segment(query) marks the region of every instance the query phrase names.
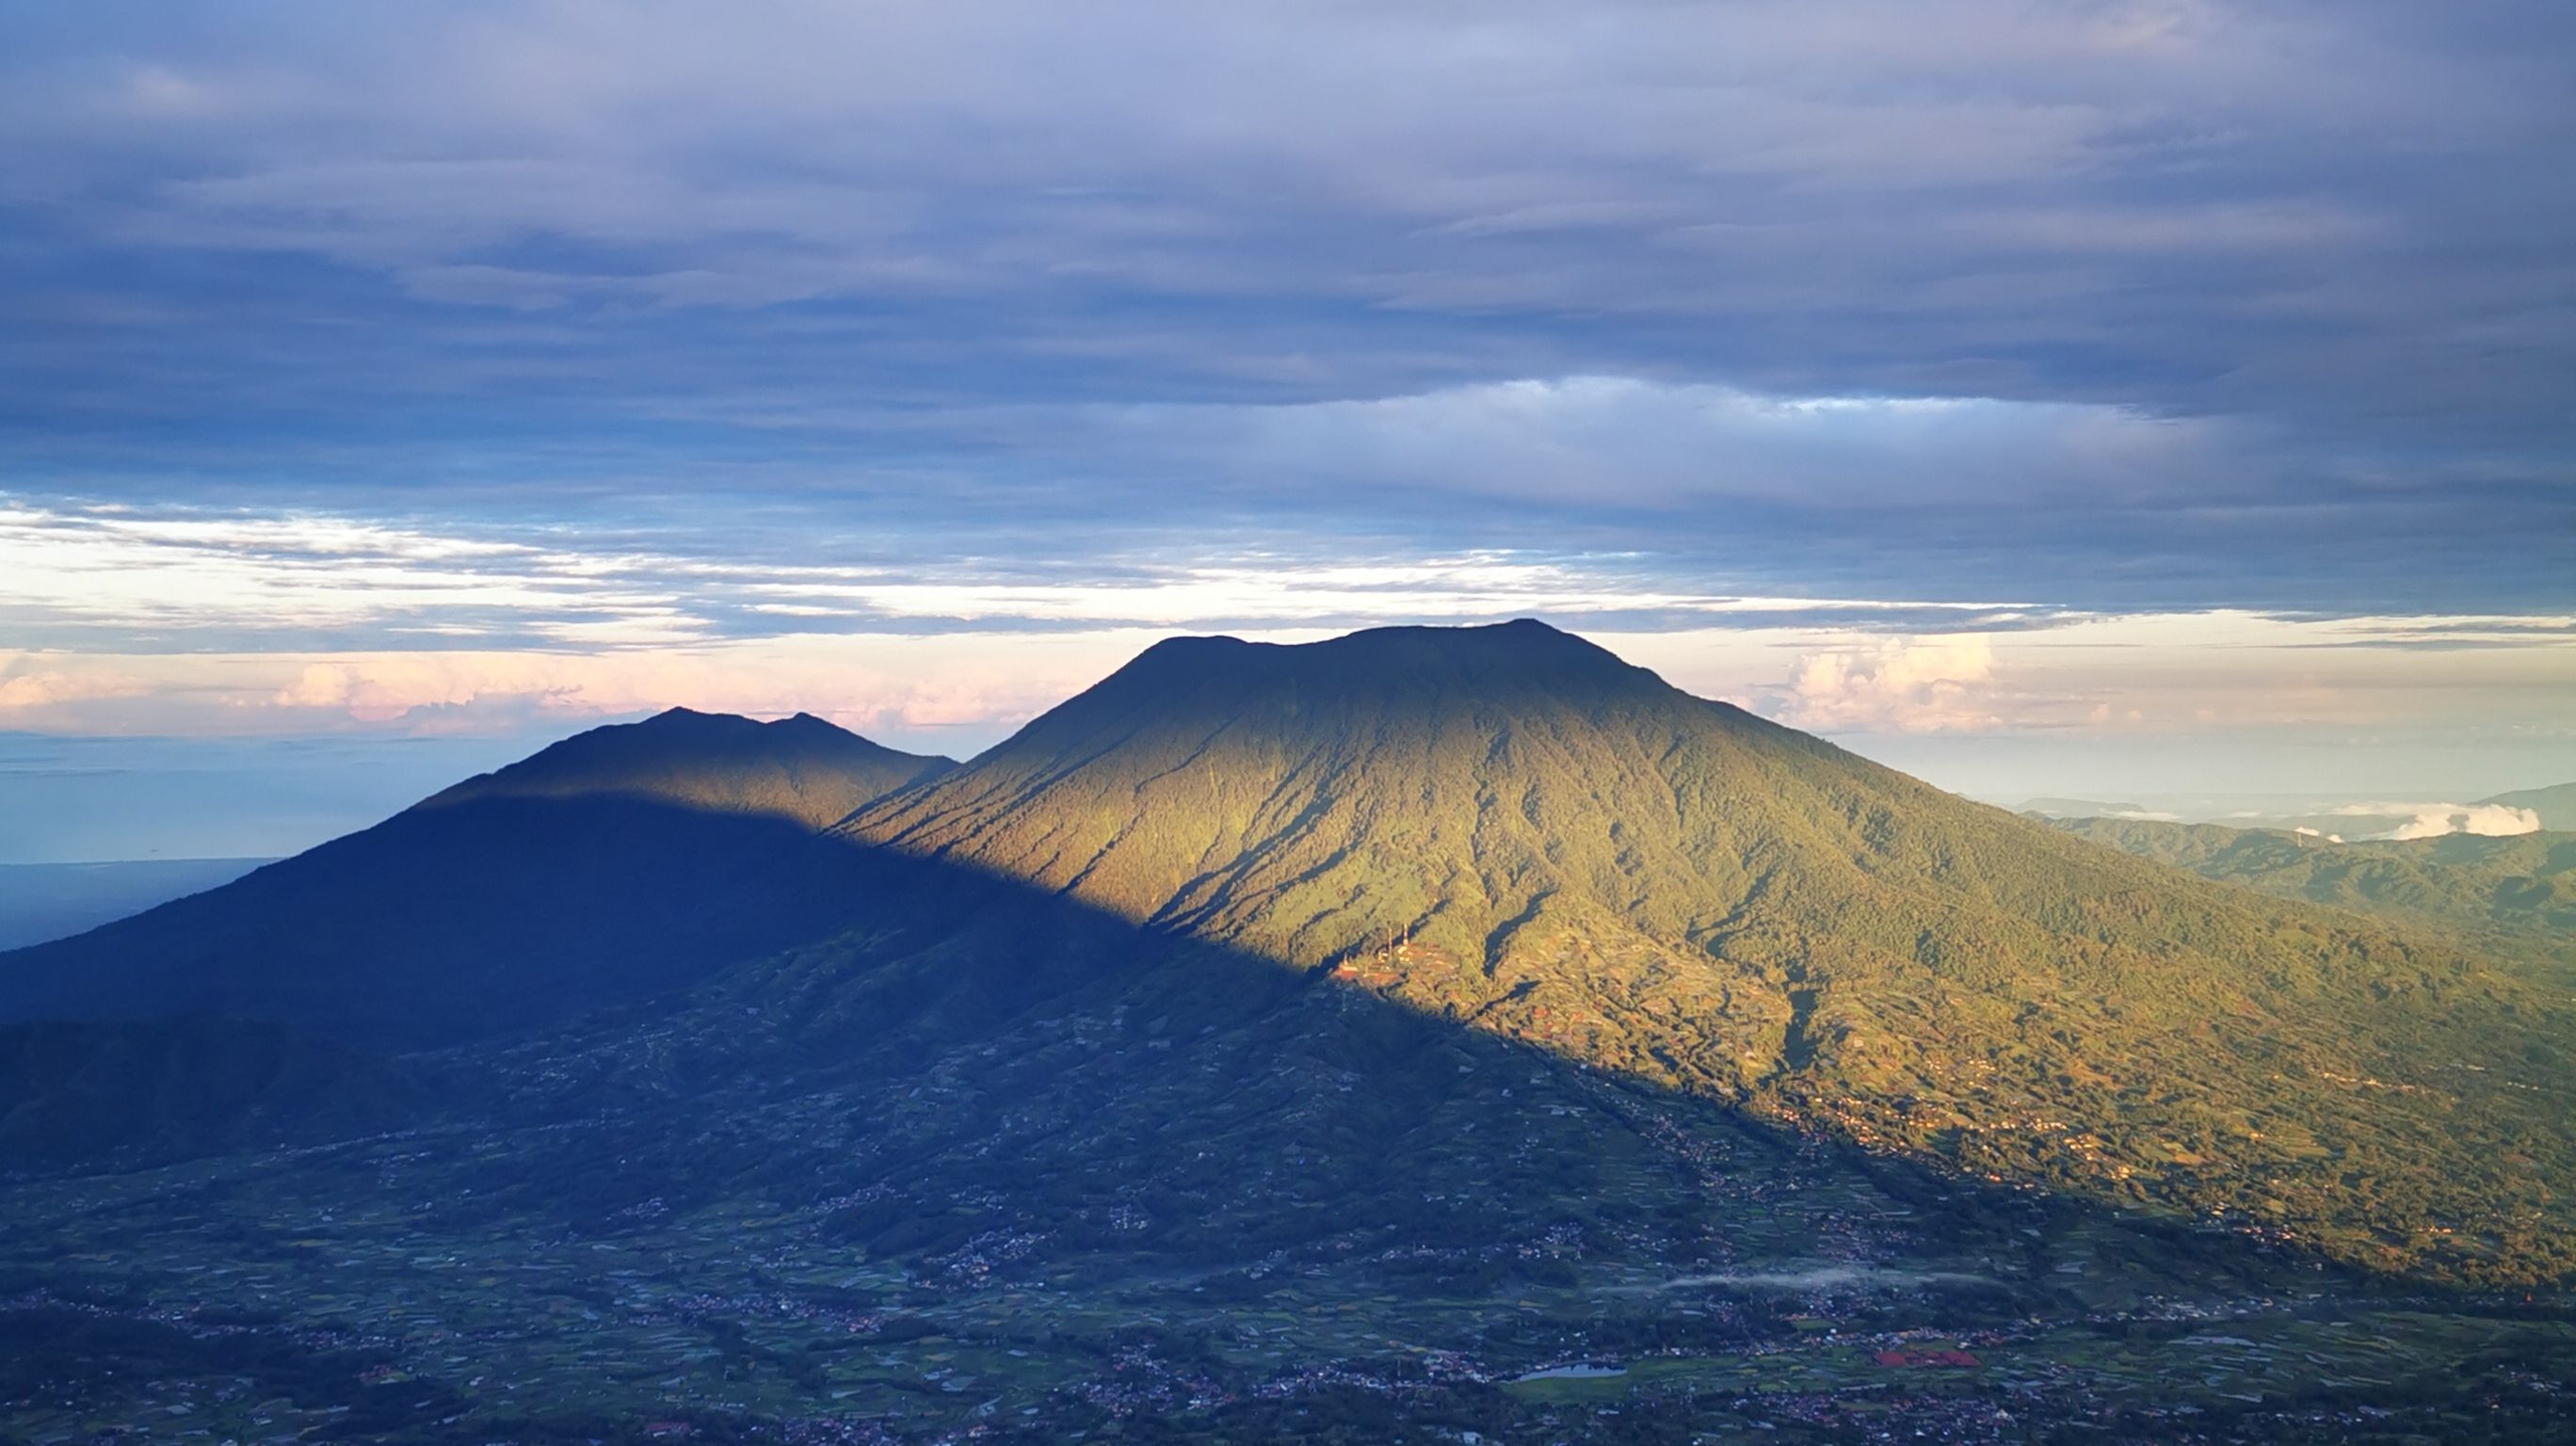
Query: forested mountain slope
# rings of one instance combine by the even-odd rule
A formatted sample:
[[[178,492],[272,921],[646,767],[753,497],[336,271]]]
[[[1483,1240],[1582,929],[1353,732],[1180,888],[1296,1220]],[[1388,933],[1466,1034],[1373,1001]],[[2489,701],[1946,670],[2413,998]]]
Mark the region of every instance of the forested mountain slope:
[[[2576,833],[2544,832],[2505,836],[2454,834],[2429,839],[2335,843],[2278,830],[2097,818],[2055,821],[2063,831],[2140,856],[2274,895],[2330,904],[2431,924],[2535,940],[2557,958],[2576,960]]]
[[[2179,1212],[2228,1212],[2356,1261],[2478,1274],[2563,1271],[2572,1219],[2553,1182],[2576,1170],[2564,1109],[2571,1034],[2564,1000],[2453,946],[2345,914],[2255,899],[1945,794],[1812,738],[1684,694],[1593,646],[1532,622],[1477,629],[1389,629],[1296,648],[1197,638],[1167,642],[965,767],[868,807],[842,827],[848,837],[1034,884],[1156,929],[1182,931],[1583,1060],[1976,1172]]]
[[[2528,809],[2539,815],[2541,829],[2553,831],[2576,831],[2576,781],[2541,788],[2504,793],[2478,801],[2483,804]]]
[[[494,797],[627,797],[687,806],[710,812],[779,817],[819,829],[837,822],[857,808],[916,780],[953,768],[953,761],[891,750],[807,713],[770,722],[675,707],[639,723],[598,727],[548,747],[529,758],[443,791],[423,806],[438,807]]]

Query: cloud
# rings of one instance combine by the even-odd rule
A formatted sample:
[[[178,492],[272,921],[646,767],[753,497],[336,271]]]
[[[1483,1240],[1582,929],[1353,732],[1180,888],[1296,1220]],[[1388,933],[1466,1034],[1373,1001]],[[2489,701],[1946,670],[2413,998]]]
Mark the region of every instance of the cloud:
[[[771,562],[948,562],[971,583],[1197,545],[1218,565],[1259,549],[1400,557],[1567,551],[1638,556],[1666,593],[2041,599],[2071,610],[2374,609],[2402,583],[2427,611],[2525,612],[2555,604],[2565,567],[2527,539],[2565,535],[2565,388],[2576,332],[2562,301],[2576,223],[2563,182],[2565,8],[2518,2],[2477,26],[2386,3],[1788,6],[1346,4],[1344,0],[867,6],[764,0],[711,16],[681,4],[400,7],[355,26],[318,0],[165,6],[147,32],[83,8],[1,50],[0,469],[29,496],[556,528],[637,532],[655,553],[775,549]],[[688,623],[649,585],[630,598],[561,595],[556,645],[667,641]],[[408,605],[400,556],[340,597],[280,562],[277,615],[360,629]],[[101,613],[176,628],[187,614],[97,576]],[[537,588],[541,559],[489,558],[485,572]]]
[[[27,666],[24,658],[12,661],[0,655],[0,712],[33,712],[76,702],[134,697],[153,691],[150,682],[135,676],[48,671]]]
[[[2571,204],[2562,57],[2576,13],[2516,0],[2473,22],[2423,5],[1863,0],[1856,6],[1275,1],[845,6],[819,0],[386,8],[357,25],[320,0],[242,7],[182,0],[139,30],[104,7],[67,7],[1,46],[0,637],[49,651],[44,726],[429,720],[721,697],[964,729],[1036,704],[984,636],[1312,628],[1537,614],[1709,657],[1704,686],[1832,728],[2143,735],[2194,728],[2562,728],[2566,690]],[[884,640],[931,633],[975,659],[948,676]],[[883,665],[853,681],[814,674],[824,636]],[[414,654],[486,659],[456,674],[380,661]]]
[[[378,647],[421,647],[469,638],[494,646],[588,650],[680,647],[717,638],[774,636],[832,629],[1340,626],[1433,619],[1476,620],[1540,613],[1567,619],[1619,614],[1763,624],[1828,618],[1894,627],[1931,617],[2009,623],[2061,615],[2033,602],[1746,593],[1651,572],[1632,557],[1541,556],[1503,550],[1370,557],[1293,534],[1245,554],[1091,556],[1080,569],[1037,558],[941,567],[916,558],[858,565],[818,560],[812,540],[782,558],[712,544],[708,537],[587,536],[547,527],[457,529],[317,514],[13,503],[0,493],[0,621],[25,637],[87,647],[259,640],[280,649],[359,640]]]
[[[1980,696],[1996,671],[1992,640],[1980,635],[1941,638],[1878,640],[1800,658],[1782,701],[1781,720],[1806,729],[1831,732],[1928,732],[1989,727],[1997,721]]]
[[[1078,415],[1059,421],[1063,447],[1097,447],[1115,463],[1190,470],[1228,493],[1343,477],[1425,495],[1453,508],[1481,498],[1547,506],[1578,497],[1591,509],[1631,508],[1663,514],[1735,499],[1835,511],[1852,506],[1953,509],[2011,499],[2027,505],[2108,507],[2153,502],[2194,484],[2222,458],[2242,463],[2262,448],[2224,422],[2157,418],[2120,407],[1973,398],[1760,394],[1725,385],[1665,383],[1611,375],[1494,382],[1370,400],[1271,406],[1139,407],[1096,419]]]
[[[1713,380],[1777,394],[1952,395],[2295,418],[2319,433],[2433,424],[2557,436],[2553,382],[2576,339],[2556,310],[2571,222],[2549,163],[2563,139],[2563,9],[2526,0],[2472,26],[2391,4],[1866,3],[1856,6],[1489,5],[1112,0],[1075,11],[1027,0],[940,7],[532,3],[503,12],[410,6],[352,27],[313,0],[259,7],[176,4],[148,34],[100,14],[29,28],[0,71],[20,245],[52,264],[12,269],[57,292],[67,256],[111,258],[80,281],[239,323],[202,339],[182,322],[44,386],[57,425],[144,403],[315,418],[350,387],[415,398],[425,385],[487,416],[577,394],[619,413],[662,396],[723,394],[729,406],[801,372],[834,397],[1337,400],[1528,376],[1609,375]],[[184,399],[129,384],[177,356],[206,387]],[[320,295],[346,325],[323,335],[288,298]],[[116,265],[176,253],[195,268]]]
[[[2402,841],[2440,837],[2456,833],[2481,836],[2513,836],[2539,831],[2542,822],[2535,810],[2493,804],[2407,803],[2368,802],[2342,806],[2329,811],[2339,816],[2370,817],[2398,817],[2407,820],[2391,830],[2365,835],[2365,839]]]
[[[580,683],[551,681],[563,671],[540,657],[502,658],[436,654],[400,654],[304,664],[294,681],[268,695],[264,706],[296,714],[323,713],[365,724],[386,724],[409,736],[494,736],[529,732],[565,718],[600,718],[620,711],[617,702],[603,704],[584,698]],[[262,701],[236,696],[237,705],[259,707]]]
[[[672,641],[694,632],[638,560],[535,542],[472,536],[466,530],[302,512],[261,513],[238,509],[140,509],[114,504],[48,507],[19,502],[0,492],[0,619],[22,636],[157,638],[191,634],[318,634],[359,629],[381,639],[424,628],[597,642]]]

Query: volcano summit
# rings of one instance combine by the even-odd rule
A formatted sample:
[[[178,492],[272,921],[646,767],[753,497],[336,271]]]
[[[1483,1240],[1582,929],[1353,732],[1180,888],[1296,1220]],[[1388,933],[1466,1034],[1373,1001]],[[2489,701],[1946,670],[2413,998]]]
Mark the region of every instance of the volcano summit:
[[[1819,1440],[1869,1432],[1887,1413],[1998,1440],[2005,1418],[2153,1439],[2180,1419],[2252,1440],[2289,1429],[2284,1352],[2341,1373],[2296,1410],[2420,1428],[2501,1351],[2547,1360],[2576,1247],[2570,997],[2558,963],[2204,879],[1940,791],[1806,735],[1682,692],[1576,636],[1524,623],[1378,630],[1301,646],[1170,639],[964,765],[895,754],[806,717],[769,725],[683,713],[589,734],[226,887],[0,962],[19,1162],[0,1243],[29,1325],[107,1331],[45,1359],[95,1393],[225,1371],[381,1439],[612,1437],[656,1421],[725,1439],[891,1439],[1183,1430],[1326,1439],[1720,1430],[1798,1410]],[[187,1322],[247,1321],[253,1366]],[[2142,1389],[2188,1363],[2205,1386],[2184,1400]],[[1515,1376],[1610,1357],[1629,1372]],[[1918,1363],[1966,1373],[1921,1396]]]

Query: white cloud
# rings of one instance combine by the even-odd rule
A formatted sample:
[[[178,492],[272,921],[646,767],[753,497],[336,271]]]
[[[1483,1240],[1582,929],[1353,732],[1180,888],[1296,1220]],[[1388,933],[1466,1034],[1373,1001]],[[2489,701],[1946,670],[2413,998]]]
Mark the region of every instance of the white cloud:
[[[2300,619],[2245,612],[2091,614],[2037,602],[1784,595],[1730,589],[1651,556],[1484,551],[1330,554],[1311,538],[1275,553],[1091,556],[1081,567],[920,559],[897,565],[821,563],[827,544],[688,555],[524,525],[442,528],[403,519],[22,502],[0,496],[0,630],[45,652],[0,658],[0,699],[13,727],[65,731],[277,732],[320,727],[482,729],[523,714],[612,717],[674,704],[762,714],[809,710],[861,727],[987,739],[1171,632],[1228,631],[1285,641],[1374,624],[1478,621],[1533,614],[1586,633],[1687,688],[1835,736],[2057,733],[2140,747],[2157,736],[2249,729],[2439,727],[2468,716],[2547,731],[2576,680],[2576,620],[2558,615]],[[1775,408],[1804,417],[1942,412],[1942,405],[1814,400]]]
[[[1830,732],[1924,732],[1992,726],[1997,720],[1981,696],[1996,671],[1992,640],[1982,634],[1935,638],[1879,640],[1807,655],[1799,661],[1787,689],[1781,718],[1797,727]]]
[[[2027,502],[2133,499],[2193,484],[2221,461],[2242,468],[2266,443],[2240,423],[2160,418],[2118,406],[1945,397],[1764,393],[1715,384],[1681,384],[1617,376],[1569,376],[1484,383],[1367,400],[1275,406],[1147,406],[1056,420],[1057,444],[1093,448],[1128,465],[1185,466],[1221,485],[1273,489],[1321,478],[1349,478],[1434,496],[1499,496],[1553,504],[1567,499],[1663,510],[1731,499],[1899,507],[1972,504],[2008,496]]]
[[[277,632],[379,628],[476,620],[497,628],[546,621],[573,631],[642,632],[652,641],[670,639],[672,594],[651,579],[649,560],[604,556],[522,541],[480,538],[418,526],[326,515],[192,511],[145,513],[117,507],[37,506],[0,497],[0,623],[24,635],[43,629],[90,629],[130,637],[168,637],[221,629]]]
[[[297,640],[323,634],[401,644],[427,635],[584,650],[674,646],[710,640],[720,633],[794,633],[828,620],[855,626],[935,622],[996,627],[1127,626],[1198,629],[1646,612],[1754,620],[1803,613],[1968,615],[2051,611],[2033,602],[1773,595],[1685,589],[1640,575],[1634,557],[1544,558],[1506,550],[1370,559],[1251,553],[1180,561],[1095,559],[1089,578],[1063,582],[1055,572],[922,565],[854,567],[742,558],[720,562],[641,549],[583,550],[540,528],[446,532],[431,526],[314,514],[144,513],[114,507],[13,503],[0,493],[0,624],[25,637],[155,643],[215,634]]]
[[[2542,822],[2534,810],[2489,804],[2363,802],[2339,807],[2330,811],[2339,816],[2364,817],[2395,817],[2407,820],[2390,830],[2364,836],[2371,841],[2400,841],[2440,837],[2456,833],[2483,836],[2514,836],[2539,831]]]
[[[1626,611],[1730,616],[1819,612],[1978,612],[2030,608],[2033,604],[1736,595],[1679,591],[1628,576],[1620,558],[1587,563],[1536,560],[1500,551],[1402,561],[1346,563],[1284,557],[1243,559],[1146,570],[1132,582],[932,581],[890,570],[789,569],[739,585],[746,595],[799,601],[757,604],[760,610],[804,617],[843,615],[857,617],[1184,627],[1216,623],[1309,624],[1332,620],[1403,622],[1544,613],[1557,616]]]
[[[127,674],[53,670],[40,666],[35,655],[0,655],[0,711],[34,711],[76,702],[135,697],[152,691],[153,685],[147,680]]]

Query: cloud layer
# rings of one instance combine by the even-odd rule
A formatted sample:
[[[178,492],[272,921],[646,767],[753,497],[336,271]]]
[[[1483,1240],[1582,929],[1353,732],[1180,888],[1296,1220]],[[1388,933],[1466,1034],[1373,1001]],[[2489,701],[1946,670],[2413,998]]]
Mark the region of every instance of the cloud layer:
[[[2073,607],[2303,607],[2527,612],[2564,599],[2576,186],[2560,163],[2576,124],[2556,67],[2576,20],[2540,2],[2451,16],[2410,5],[2135,0],[1835,7],[1394,3],[819,4],[348,7],[270,0],[163,7],[147,29],[111,6],[12,15],[1,51],[0,477],[27,497],[305,508],[717,534],[728,549],[814,544],[1028,571],[1191,537],[1240,553],[1277,534],[1403,557],[1580,545],[1654,555],[1693,590],[1922,598],[2037,597]]]
[[[2410,803],[2367,802],[2344,806],[2331,811],[2339,815],[2359,817],[2394,817],[2406,820],[2392,829],[2363,836],[2371,840],[2411,840],[2441,837],[2456,833],[2479,836],[2504,837],[2537,832],[2542,824],[2535,810],[2494,804]]]
[[[1815,728],[1935,751],[1986,736],[2116,739],[2324,729],[2356,750],[2446,738],[2568,761],[2576,563],[2576,194],[2566,6],[2120,0],[1595,5],[1005,0],[384,6],[184,0],[139,19],[121,6],[16,7],[0,34],[0,641],[0,726],[59,731],[540,731],[665,703],[828,714],[914,740],[986,738],[1170,629],[1290,635],[1382,622],[1545,616],[1608,638],[1688,684]]]

